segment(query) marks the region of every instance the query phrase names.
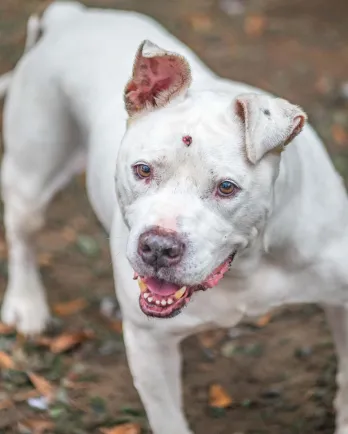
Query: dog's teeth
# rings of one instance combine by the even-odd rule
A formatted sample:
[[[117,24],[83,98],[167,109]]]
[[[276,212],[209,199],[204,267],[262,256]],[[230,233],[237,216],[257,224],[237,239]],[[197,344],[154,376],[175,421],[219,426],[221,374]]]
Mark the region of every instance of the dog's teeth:
[[[157,305],[160,305],[161,303],[158,299],[156,302]]]
[[[144,293],[144,298],[147,299],[149,297],[150,293],[149,292],[145,292],[147,293]]]
[[[171,298],[167,300],[167,304],[171,305],[173,302],[173,301]]]
[[[186,287],[185,285],[184,287],[183,287],[174,294],[174,298],[178,300],[178,299],[182,298],[185,293],[187,288]]]
[[[153,297],[148,297],[148,299],[147,299],[150,304],[153,300]]]
[[[161,304],[163,305],[161,306],[166,306],[167,304],[166,300],[162,300]]]
[[[146,292],[147,288],[147,286],[141,278],[138,278],[138,283],[140,290],[142,293]]]

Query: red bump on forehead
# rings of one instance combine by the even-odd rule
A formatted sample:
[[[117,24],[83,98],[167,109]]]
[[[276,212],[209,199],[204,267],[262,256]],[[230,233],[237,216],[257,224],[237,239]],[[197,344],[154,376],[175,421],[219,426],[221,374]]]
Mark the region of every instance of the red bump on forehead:
[[[192,143],[192,137],[188,135],[187,136],[183,136],[182,139],[183,143],[187,146],[190,146]]]

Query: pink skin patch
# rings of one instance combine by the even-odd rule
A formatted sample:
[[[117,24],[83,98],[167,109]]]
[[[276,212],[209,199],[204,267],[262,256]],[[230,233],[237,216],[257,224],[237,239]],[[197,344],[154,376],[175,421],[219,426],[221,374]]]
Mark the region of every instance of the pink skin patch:
[[[141,277],[136,273],[141,291],[139,302],[142,311],[148,316],[163,318],[167,318],[172,317],[180,313],[181,309],[189,302],[193,293],[200,290],[204,290],[216,286],[228,270],[235,255],[231,255],[227,260],[216,268],[201,284],[192,286],[182,286],[152,277]]]
[[[166,218],[158,219],[157,226],[162,228],[166,230],[169,230],[175,232],[177,231],[177,217],[168,217]]]
[[[188,135],[183,137],[182,138],[183,143],[187,146],[190,146],[192,143],[192,137]]]

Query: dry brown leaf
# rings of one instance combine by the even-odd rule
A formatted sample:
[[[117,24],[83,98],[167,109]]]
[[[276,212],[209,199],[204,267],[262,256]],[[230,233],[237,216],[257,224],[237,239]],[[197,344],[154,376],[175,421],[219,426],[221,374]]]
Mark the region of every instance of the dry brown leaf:
[[[266,18],[260,15],[254,15],[252,16],[246,17],[244,24],[244,30],[247,35],[251,37],[259,37],[263,34],[266,27]]]
[[[14,327],[0,322],[0,335],[5,335],[12,334],[15,330],[15,328]]]
[[[189,17],[189,21],[191,25],[191,26],[195,31],[202,32],[206,32],[210,31],[213,25],[212,18],[208,15],[200,14],[196,14]]]
[[[115,427],[107,428],[101,428],[100,431],[101,434],[140,434],[141,430],[140,426],[138,424],[128,423],[123,425],[119,425]]]
[[[12,396],[13,401],[16,402],[22,402],[26,401],[31,398],[35,398],[40,396],[40,392],[37,390],[31,390],[29,391],[22,391],[17,393]]]
[[[113,320],[115,321],[110,321],[110,325],[111,329],[115,331],[119,334],[122,334],[123,330],[123,325],[121,320]]]
[[[198,339],[201,345],[205,348],[211,349],[215,347],[220,343],[226,333],[222,330],[217,330],[219,331],[213,330],[215,331],[211,331],[203,332],[198,335]]]
[[[56,315],[61,316],[67,316],[75,314],[83,310],[87,307],[88,304],[86,300],[82,298],[81,298],[70,301],[62,303],[58,303],[53,306],[53,310]]]
[[[271,314],[267,314],[261,317],[257,320],[256,325],[261,328],[266,327],[264,326],[268,325],[272,318]]]
[[[51,266],[53,257],[53,255],[49,253],[45,252],[38,254],[38,262],[40,266],[45,267]]]
[[[55,387],[44,378],[32,372],[28,372],[27,374],[29,378],[33,385],[36,389],[42,396],[46,397],[48,401],[52,401],[54,397],[55,393]]]
[[[344,128],[340,125],[338,124],[334,124],[331,129],[332,135],[335,141],[338,145],[343,146],[347,144],[348,142],[348,135]]]
[[[69,379],[65,378],[64,380],[63,378],[62,384],[65,388],[75,390],[84,390],[89,388],[90,387],[90,383],[84,382],[75,382]]]
[[[218,408],[225,408],[229,407],[233,404],[233,400],[232,399],[220,384],[213,384],[210,386],[209,395],[209,404],[211,407]]]
[[[31,432],[33,434],[43,434],[47,432],[51,432],[54,427],[54,425],[52,421],[40,419],[30,418],[32,419],[27,419],[18,423],[18,428],[23,431],[23,430],[27,430]]]
[[[4,369],[15,369],[15,364],[12,358],[6,353],[2,351],[0,351],[0,367]]]
[[[36,345],[46,347],[50,347],[54,338],[49,337],[45,336],[37,336],[36,338],[35,336],[34,342]]]
[[[6,410],[14,406],[14,403],[12,399],[8,398],[9,399],[4,399],[0,400],[0,411],[2,410]]]
[[[89,339],[91,339],[94,337],[94,333],[90,331],[81,331],[79,332],[65,333],[53,339],[50,345],[50,350],[54,353],[61,353],[67,351]]]
[[[73,228],[69,227],[64,227],[61,234],[64,240],[70,243],[72,243],[76,241],[77,236],[76,232]]]

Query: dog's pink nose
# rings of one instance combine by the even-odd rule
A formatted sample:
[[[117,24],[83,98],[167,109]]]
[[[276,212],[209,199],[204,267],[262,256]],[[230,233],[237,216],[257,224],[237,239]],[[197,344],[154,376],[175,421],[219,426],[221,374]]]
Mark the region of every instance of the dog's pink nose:
[[[185,245],[178,234],[174,232],[159,228],[154,228],[144,233],[139,237],[138,248],[138,252],[142,259],[146,264],[154,266],[155,268],[168,267],[178,264],[181,260],[183,256],[185,248]]]

